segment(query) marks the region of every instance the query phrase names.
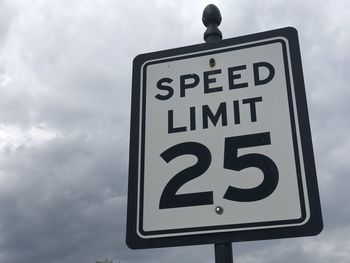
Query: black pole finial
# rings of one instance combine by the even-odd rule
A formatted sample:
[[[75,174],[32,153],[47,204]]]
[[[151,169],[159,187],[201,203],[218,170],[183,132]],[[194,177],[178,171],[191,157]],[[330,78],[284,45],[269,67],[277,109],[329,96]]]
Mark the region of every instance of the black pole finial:
[[[215,5],[211,4],[210,4],[208,5],[207,5],[203,12],[202,20],[204,25],[208,28],[207,29],[204,34],[204,39],[207,43],[220,41],[222,38],[222,33],[218,28],[222,20],[222,18],[219,10]]]

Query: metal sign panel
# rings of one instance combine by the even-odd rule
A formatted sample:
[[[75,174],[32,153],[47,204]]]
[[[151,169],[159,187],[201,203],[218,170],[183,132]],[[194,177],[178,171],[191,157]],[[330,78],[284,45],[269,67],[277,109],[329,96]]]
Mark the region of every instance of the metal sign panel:
[[[142,248],[199,244],[313,235],[322,231],[322,221],[303,79],[297,32],[292,27],[275,30],[226,40],[211,44],[203,44],[140,55],[134,59],[133,74],[128,203],[127,234],[127,244],[132,248]]]

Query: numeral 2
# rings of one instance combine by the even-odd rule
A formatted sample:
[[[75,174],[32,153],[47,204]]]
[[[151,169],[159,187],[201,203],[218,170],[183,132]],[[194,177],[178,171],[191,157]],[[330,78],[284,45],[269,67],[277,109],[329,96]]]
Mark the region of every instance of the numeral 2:
[[[177,191],[186,183],[201,175],[209,168],[211,161],[211,153],[207,147],[197,142],[186,142],[184,143],[178,144],[166,150],[160,155],[167,163],[179,156],[189,154],[196,156],[198,160],[196,164],[183,170],[177,174],[168,182],[163,191],[160,200],[159,208],[162,209],[167,208],[171,208],[193,206],[205,205],[213,203],[213,191],[183,194],[176,194]]]

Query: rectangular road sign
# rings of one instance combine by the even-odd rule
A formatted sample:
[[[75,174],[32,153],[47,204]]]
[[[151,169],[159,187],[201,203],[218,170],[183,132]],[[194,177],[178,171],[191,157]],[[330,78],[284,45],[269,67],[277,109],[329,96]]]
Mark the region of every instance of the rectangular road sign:
[[[276,30],[224,40],[214,43],[197,45],[139,55],[134,59],[133,72],[127,227],[127,244],[132,248],[140,248],[187,245],[315,235],[322,230],[322,221],[301,62],[297,33],[294,28],[284,28]]]

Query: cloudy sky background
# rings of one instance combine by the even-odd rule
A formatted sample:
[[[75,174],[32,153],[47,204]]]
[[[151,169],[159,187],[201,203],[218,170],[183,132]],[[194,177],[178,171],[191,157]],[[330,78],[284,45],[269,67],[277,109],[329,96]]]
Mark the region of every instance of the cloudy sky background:
[[[0,262],[12,263],[19,262],[52,263],[94,262],[106,257],[128,263],[179,262],[214,262],[213,245],[133,251],[125,246],[125,236],[128,149],[132,60],[137,54],[200,43],[205,29],[201,21],[202,11],[207,4],[214,3],[219,7],[223,18],[220,28],[226,38],[289,26],[297,27],[299,34],[309,110],[324,220],[324,230],[319,236],[268,241],[234,243],[234,261],[238,263],[272,263],[283,262],[296,263],[327,262],[350,263],[350,209],[348,203],[350,199],[350,118],[349,88],[350,4],[349,0],[329,1],[280,0],[257,1],[248,0],[222,1],[154,0],[150,1],[90,0],[36,1],[0,0]]]

